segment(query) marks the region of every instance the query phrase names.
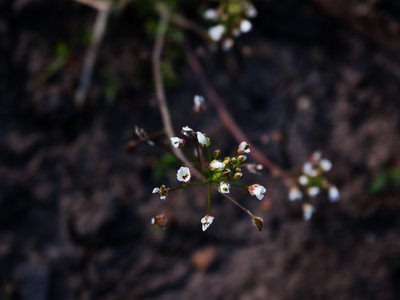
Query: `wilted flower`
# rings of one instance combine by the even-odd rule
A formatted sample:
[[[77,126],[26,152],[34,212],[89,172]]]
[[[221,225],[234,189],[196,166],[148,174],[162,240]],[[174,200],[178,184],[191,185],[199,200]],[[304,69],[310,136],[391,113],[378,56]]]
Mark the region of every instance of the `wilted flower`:
[[[247,164],[246,165],[246,166],[249,172],[255,174],[262,174],[262,172],[264,169],[263,165],[259,164],[251,163]]]
[[[290,201],[301,200],[303,196],[303,194],[299,189],[298,187],[294,186],[292,186],[289,191],[289,193],[288,197]]]
[[[199,95],[195,95],[193,99],[194,103],[193,109],[195,113],[198,113],[206,108],[205,101],[204,97],[203,97]]]
[[[217,41],[219,41],[225,32],[225,27],[222,25],[220,24],[209,28],[208,31],[208,33],[211,39],[216,42]]]
[[[180,181],[186,183],[190,182],[191,178],[190,169],[187,167],[181,167],[177,172],[177,177],[178,181]]]
[[[226,182],[221,182],[218,188],[218,191],[221,193],[229,193],[230,184]]]
[[[171,137],[170,139],[173,146],[173,147],[178,148],[182,148],[185,144],[185,140],[178,137]]]
[[[210,140],[206,135],[198,131],[197,132],[197,139],[200,145],[202,145],[204,147],[209,147],[211,145],[211,141]]]
[[[311,219],[312,215],[315,211],[315,207],[312,205],[308,203],[305,203],[302,205],[303,215],[304,220],[308,220],[307,221]]]
[[[215,172],[218,172],[222,170],[225,166],[225,164],[215,159],[212,161],[211,161],[210,165],[210,169]]]
[[[185,137],[193,138],[195,137],[195,133],[194,130],[187,126],[183,127],[182,126],[182,131],[181,131],[183,135],[187,136]]]
[[[254,216],[252,220],[253,225],[257,227],[259,230],[260,231],[264,230],[263,229],[263,219],[259,217]]]
[[[202,229],[204,231],[211,225],[214,219],[214,217],[207,215],[205,216],[201,219]]]
[[[254,184],[250,186],[249,185],[248,189],[250,193],[252,196],[256,196],[259,200],[262,200],[266,191],[265,187],[262,186],[258,184]]]
[[[245,153],[250,153],[250,144],[248,144],[248,143],[244,141],[239,144],[238,151],[236,151],[240,154]]]
[[[153,189],[152,193],[158,193],[160,194],[160,198],[161,200],[165,200],[168,195],[168,191],[169,189],[164,186],[166,185],[163,185],[159,188],[157,187]]]
[[[240,30],[242,33],[246,33],[250,31],[252,28],[252,23],[250,21],[246,20],[242,20],[240,24]]]
[[[167,217],[166,219],[165,215],[161,214],[151,219],[151,223],[155,225],[164,229],[165,229],[165,228],[167,224]]]
[[[330,187],[328,191],[329,197],[330,202],[336,202],[340,200],[340,193],[338,189],[334,186]]]

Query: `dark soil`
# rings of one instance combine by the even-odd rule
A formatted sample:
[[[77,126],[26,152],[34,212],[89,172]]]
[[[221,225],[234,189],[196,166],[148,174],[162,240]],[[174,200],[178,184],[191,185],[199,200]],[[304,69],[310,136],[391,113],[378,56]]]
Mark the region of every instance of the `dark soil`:
[[[91,8],[69,0],[0,1],[0,299],[242,299],[335,299],[400,299],[400,190],[387,179],[379,190],[370,191],[375,179],[386,172],[400,168],[400,5],[398,0],[354,1],[312,0],[307,1],[275,0],[255,2],[259,12],[252,32],[239,38],[231,52],[209,51],[206,44],[193,33],[185,32],[185,37],[197,53],[211,83],[238,124],[256,146],[276,164],[287,170],[299,168],[316,148],[334,163],[328,178],[338,186],[342,197],[338,203],[330,203],[324,193],[312,202],[318,208],[309,223],[302,219],[300,204],[287,201],[287,191],[281,179],[270,176],[244,175],[246,184],[257,182],[267,187],[267,195],[261,203],[247,193],[231,193],[239,202],[264,219],[264,231],[259,232],[245,213],[215,193],[211,212],[216,220],[206,232],[202,232],[200,220],[206,213],[207,194],[201,187],[183,191],[172,212],[171,221],[166,231],[153,227],[149,220],[168,206],[150,191],[163,183],[169,187],[179,186],[174,175],[180,163],[169,164],[165,170],[159,162],[166,158],[164,151],[143,143],[127,152],[124,147],[133,137],[136,124],[150,132],[163,128],[154,93],[150,58],[154,40],[146,30],[150,21],[158,19],[135,1],[123,10],[112,15],[101,45],[86,106],[79,108],[74,104],[74,97],[96,12]],[[166,90],[175,129],[186,125],[194,95],[204,93],[184,58],[184,53],[168,36],[165,57],[171,54],[175,73]],[[208,109],[199,115],[191,127],[206,133],[223,153],[230,154],[238,145],[218,117],[215,108],[208,102]],[[202,24],[193,3],[183,1],[186,6],[181,13]],[[63,62],[57,67],[50,67],[58,59]]]

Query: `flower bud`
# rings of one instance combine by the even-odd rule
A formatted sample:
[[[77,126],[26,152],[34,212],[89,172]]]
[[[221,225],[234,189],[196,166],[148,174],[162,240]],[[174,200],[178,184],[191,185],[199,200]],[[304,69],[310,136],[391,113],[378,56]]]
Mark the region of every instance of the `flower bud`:
[[[245,155],[239,155],[237,158],[237,160],[238,164],[242,164],[247,160],[247,156]]]
[[[230,159],[232,164],[236,165],[237,161],[236,157],[233,157]]]
[[[241,172],[238,172],[234,174],[234,180],[238,180],[242,179],[243,175]]]
[[[230,178],[231,176],[231,170],[229,169],[224,169],[221,173],[222,177]]]
[[[228,166],[230,163],[230,157],[225,157],[223,161],[223,163],[226,165],[224,166]]]
[[[253,225],[258,228],[259,231],[262,231],[263,229],[263,219],[259,217],[254,216],[252,220]]]
[[[213,156],[215,159],[219,157],[221,155],[221,151],[218,149],[213,152]]]

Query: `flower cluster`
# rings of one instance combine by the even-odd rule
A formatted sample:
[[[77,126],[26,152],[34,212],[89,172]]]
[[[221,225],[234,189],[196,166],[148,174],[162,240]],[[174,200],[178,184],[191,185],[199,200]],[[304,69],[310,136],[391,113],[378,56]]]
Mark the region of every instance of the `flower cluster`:
[[[330,202],[336,202],[340,200],[340,193],[336,186],[332,184],[324,177],[324,173],[330,171],[332,167],[332,162],[325,158],[321,158],[321,151],[316,151],[311,155],[310,160],[304,163],[302,168],[302,172],[297,181],[296,184],[290,187],[288,197],[290,201],[299,201],[303,199],[303,192],[312,198],[316,197],[322,190],[327,190]],[[315,211],[315,207],[309,203],[303,203],[302,207],[304,220],[309,220]]]
[[[249,32],[252,28],[252,24],[249,19],[256,17],[258,13],[257,10],[252,3],[246,0],[231,0],[229,1],[221,1],[220,6],[215,9],[207,9],[203,14],[203,18],[208,21],[213,23],[214,25],[209,28],[208,33],[211,40],[215,42],[222,41],[222,46],[225,51],[229,51],[234,44],[233,38],[240,36],[242,34]]]
[[[212,224],[214,217],[210,215],[210,205],[211,201],[210,190],[214,186],[216,190],[248,213],[252,218],[253,224],[260,230],[262,230],[262,219],[254,215],[245,209],[229,196],[232,186],[240,188],[246,188],[249,192],[251,196],[255,196],[257,199],[262,200],[266,192],[266,188],[259,184],[255,184],[248,186],[235,183],[243,177],[241,166],[246,162],[247,158],[246,154],[250,153],[250,144],[243,142],[239,144],[235,153],[230,157],[220,158],[221,152],[219,149],[215,150],[212,156],[210,150],[211,140],[206,134],[199,131],[195,131],[188,126],[184,126],[181,131],[182,137],[169,137],[173,147],[182,149],[188,152],[194,163],[197,167],[202,176],[202,181],[194,182],[190,168],[186,166],[180,167],[176,175],[178,181],[182,183],[182,186],[170,189],[163,185],[153,189],[153,193],[159,193],[160,199],[164,200],[168,197],[169,193],[196,185],[208,185],[208,205],[207,214],[201,219],[202,229],[204,231]],[[167,212],[152,219],[152,223],[163,228],[167,225],[167,220],[168,210]],[[198,156],[197,159],[187,148],[187,144],[185,139],[193,139],[196,147]],[[200,151],[201,147],[208,151],[209,163],[203,167],[201,163]]]

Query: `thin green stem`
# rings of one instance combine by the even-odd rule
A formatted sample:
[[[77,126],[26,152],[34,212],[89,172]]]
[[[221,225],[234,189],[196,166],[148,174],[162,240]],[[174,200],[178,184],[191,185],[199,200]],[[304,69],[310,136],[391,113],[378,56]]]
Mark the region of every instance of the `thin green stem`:
[[[200,172],[202,176],[206,177],[204,172],[203,172],[201,163],[200,159],[198,160],[196,160],[196,159],[190,151],[185,147],[183,147],[184,151],[189,155],[192,160],[197,166],[198,167]]]
[[[248,189],[248,186],[244,185],[234,184],[236,183],[229,183],[233,186],[234,186]]]
[[[247,209],[240,204],[238,202],[228,195],[224,193],[221,194],[225,197],[240,208],[248,214],[253,218],[256,216],[250,212],[251,211]],[[216,187],[213,188],[217,189]]]
[[[211,188],[211,184],[212,183],[208,182],[208,202],[207,215],[210,215],[210,211],[211,199],[211,194],[210,190]]]
[[[201,172],[202,172],[202,168],[201,157],[200,153],[199,144],[196,138],[196,144],[195,142],[196,148],[198,159],[198,164],[199,162]]]

